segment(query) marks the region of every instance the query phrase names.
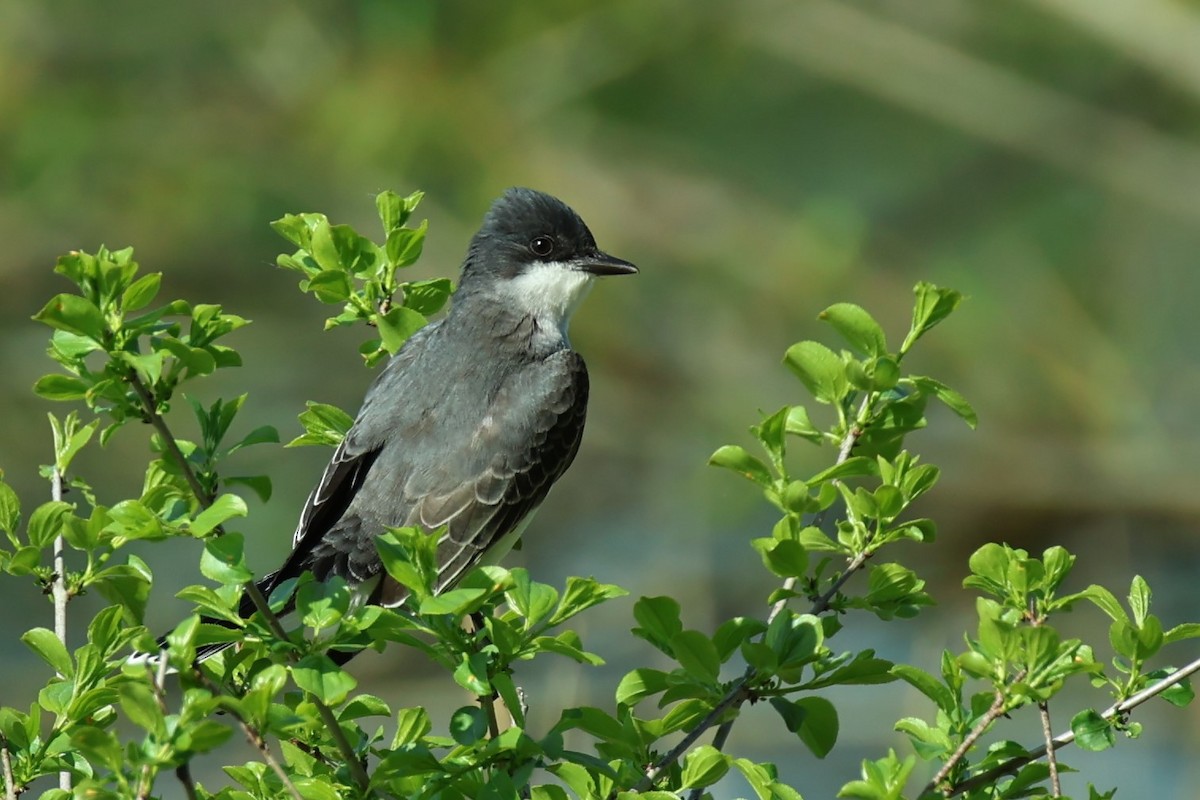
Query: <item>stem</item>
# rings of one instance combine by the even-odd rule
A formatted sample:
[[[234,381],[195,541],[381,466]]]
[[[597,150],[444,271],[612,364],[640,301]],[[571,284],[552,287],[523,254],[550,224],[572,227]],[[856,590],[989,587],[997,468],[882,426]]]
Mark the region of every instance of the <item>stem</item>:
[[[272,755],[265,739],[242,715],[239,711],[232,707],[224,709],[237,720],[248,742],[258,750],[263,759],[279,778],[291,796],[297,800],[305,800],[286,772],[279,763]],[[199,670],[192,671],[197,679],[215,694],[221,694],[220,689]],[[190,780],[190,771],[187,778]]]
[[[922,792],[922,796],[932,790],[944,781],[952,770],[966,755],[978,739],[983,735],[996,719],[1004,713],[1007,703],[1007,699],[1002,690],[997,690],[993,704],[964,739],[960,745],[925,788]],[[1023,676],[1023,670],[1013,681],[1020,680]]]
[[[185,762],[176,768],[175,773],[183,787],[187,800],[197,800],[196,789],[194,781],[190,772],[190,762]]]
[[[54,610],[54,624],[56,636],[65,647],[67,643],[67,607],[69,596],[66,584],[65,539],[61,534],[55,537],[53,551],[54,575],[52,594]],[[62,474],[57,464],[51,470],[51,494],[53,500],[61,502],[63,498],[63,483]],[[72,780],[70,771],[59,771],[59,789],[69,792],[72,790]]]
[[[1047,746],[1047,758],[1053,798],[1061,798],[1061,787],[1058,770],[1057,760],[1052,747],[1053,734],[1047,701],[1040,701],[1038,706],[1042,724],[1044,738]]]
[[[12,770],[8,744],[6,739],[0,739],[0,767],[2,767],[5,786],[5,794],[6,800],[16,800],[17,794]]]
[[[711,711],[674,747],[648,768],[633,790],[639,792],[649,790],[665,770],[691,748],[700,737],[731,709],[739,708],[751,695],[749,684],[755,673],[754,667],[748,667]],[[840,444],[835,466],[843,463],[848,459],[855,444],[864,431],[864,421],[870,409],[872,395],[868,393],[863,399],[855,419],[848,429]],[[827,610],[832,599],[849,578],[864,565],[871,553],[865,552],[855,556],[832,586],[815,601],[810,612],[815,615]],[[733,723],[732,719],[721,723],[714,737],[714,747],[720,749],[727,739]],[[773,605],[767,620],[768,626],[786,607],[788,597],[783,597]],[[785,591],[793,590],[797,582],[796,577],[789,577],[781,584]],[[824,511],[814,521],[817,525],[824,516]]]
[[[1002,776],[1015,772],[1025,765],[1041,758],[1052,750],[1056,750],[1071,743],[1076,739],[1073,731],[1068,731],[1022,756],[1014,758],[1009,761],[952,787],[944,796],[950,798],[990,784]],[[1112,705],[1101,714],[1103,718],[1110,721],[1125,714],[1200,670],[1200,659],[1196,659],[1184,667],[1179,669],[1143,690],[1121,702]]]
[[[722,750],[727,740],[732,728],[732,720],[727,720],[719,726],[713,738],[712,746],[718,751]],[[688,800],[701,800],[705,791],[705,787],[696,787],[688,794]]]
[[[358,788],[365,793],[369,787],[370,779],[360,758],[347,738],[331,708],[314,696],[309,696],[316,707],[343,757]]]
[[[148,420],[159,434],[168,452],[175,461],[201,507],[207,509],[214,500],[203,488],[192,467],[178,446],[175,438],[158,410],[153,396],[134,370],[128,372],[128,380],[141,401]],[[306,693],[320,714],[331,736],[346,762],[359,789],[365,792],[369,786],[369,778],[361,761],[346,737],[330,707],[313,695]],[[244,584],[245,591],[275,637],[283,641],[289,638],[278,617],[270,608],[267,599],[253,579]],[[273,768],[298,799],[298,794],[277,763],[271,761]],[[253,733],[261,742],[260,751],[269,759],[265,741],[258,733]],[[247,738],[251,737],[251,729],[243,723]],[[289,653],[289,659],[295,661],[295,655]],[[216,535],[223,533],[219,527]]]

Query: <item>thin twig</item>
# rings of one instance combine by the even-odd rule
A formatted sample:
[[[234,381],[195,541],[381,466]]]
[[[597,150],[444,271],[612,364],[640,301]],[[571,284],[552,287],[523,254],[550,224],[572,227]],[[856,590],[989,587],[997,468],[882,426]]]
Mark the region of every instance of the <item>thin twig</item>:
[[[7,739],[0,738],[0,765],[2,767],[5,785],[5,794],[6,800],[16,800],[17,795],[8,746]]]
[[[1002,690],[997,690],[993,704],[963,740],[960,745],[924,789],[922,795],[932,790],[944,781],[953,769],[966,755],[974,745],[977,740],[987,731],[995,720],[1005,712],[1008,700]],[[1023,676],[1024,670],[1013,681],[1019,681]]]
[[[165,683],[167,672],[167,658],[158,658],[157,668],[152,670],[151,665],[148,661],[145,668],[149,675],[154,698],[160,712],[165,716],[168,711],[165,696]],[[139,788],[136,796],[140,800],[148,798],[153,785],[152,765],[148,763],[143,765],[139,781]]]
[[[237,709],[231,706],[225,709],[237,720],[248,742],[258,750],[263,759],[279,778],[291,796],[297,800],[305,800],[286,772],[272,754],[265,739],[257,729],[247,721]],[[192,674],[214,694],[220,694],[220,689],[199,670],[195,669]]]
[[[67,645],[67,606],[69,598],[66,582],[65,549],[65,538],[61,534],[55,537],[53,550],[54,570],[54,579],[52,585],[55,633],[60,642],[65,646]],[[51,494],[54,501],[61,502],[63,498],[63,483],[62,474],[57,464],[51,468]],[[59,771],[59,789],[69,792],[72,790],[72,777],[70,771]]]
[[[989,785],[1004,775],[1014,773],[1022,767],[1045,756],[1051,749],[1056,750],[1073,742],[1076,738],[1073,731],[1068,731],[1056,737],[1050,742],[952,787],[944,796],[950,798]],[[1109,721],[1124,715],[1143,703],[1182,681],[1200,670],[1200,657],[1184,667],[1179,669],[1129,698],[1113,705],[1100,714],[1102,718]]]
[[[364,792],[369,788],[370,779],[360,758],[351,745],[331,708],[315,697],[310,695],[310,698],[316,707],[345,760],[356,785]]]
[[[1053,797],[1058,799],[1062,796],[1056,756],[1052,747],[1053,734],[1048,705],[1048,701],[1040,701],[1038,705],[1043,730],[1043,734],[1047,747],[1049,773]]]
[[[183,789],[188,800],[197,800],[196,787],[190,771],[190,762],[185,761],[176,768],[175,774],[182,785]]]
[[[178,445],[176,440],[159,411],[152,395],[135,371],[129,370],[128,380],[141,402],[148,421],[160,435],[167,450],[176,462],[195,497],[204,508],[210,506],[214,498],[204,489]]]
[[[149,421],[160,435],[167,450],[175,460],[197,500],[204,509],[210,507],[214,499],[204,489],[158,409],[150,392],[135,371],[130,370],[128,379],[141,401]],[[369,786],[370,779],[364,767],[339,724],[331,708],[318,698],[309,693],[309,698],[317,709],[331,736],[346,762],[358,788],[365,792]],[[265,620],[273,635],[286,642],[288,637],[277,615],[270,609],[269,602],[252,578],[244,584],[244,589],[257,610]],[[294,661],[294,653],[288,656]]]

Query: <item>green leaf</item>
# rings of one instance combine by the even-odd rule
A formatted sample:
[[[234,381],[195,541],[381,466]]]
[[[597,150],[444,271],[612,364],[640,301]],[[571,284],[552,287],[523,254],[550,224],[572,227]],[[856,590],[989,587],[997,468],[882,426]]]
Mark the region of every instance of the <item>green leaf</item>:
[[[416,228],[395,228],[388,233],[385,248],[389,263],[398,267],[408,266],[416,262],[420,257],[428,227],[428,221],[424,221]]]
[[[1149,585],[1140,575],[1135,575],[1131,583],[1129,598],[1130,608],[1133,614],[1133,621],[1138,628],[1143,626],[1149,613],[1149,609],[1152,595]]]
[[[0,480],[0,530],[7,534],[13,546],[18,546],[18,541],[15,536],[20,520],[20,501],[15,491],[6,483]]]
[[[454,670],[453,677],[458,684],[468,691],[479,696],[491,695],[491,686],[488,677],[488,656],[483,652],[462,653],[458,667]]]
[[[33,386],[33,391],[42,398],[55,401],[69,401],[85,398],[89,386],[87,382],[77,377],[60,374],[48,374],[38,379]]]
[[[807,479],[807,485],[812,485],[831,480],[852,477],[873,476],[878,475],[879,469],[876,459],[860,456],[853,456],[838,464],[834,465],[819,472]]]
[[[1076,738],[1076,744],[1087,751],[1103,751],[1115,745],[1116,739],[1112,724],[1093,709],[1087,709],[1075,715],[1071,721],[1071,728]]]
[[[63,517],[73,511],[73,507],[69,504],[61,501],[51,501],[38,506],[30,516],[27,533],[31,545],[37,548],[44,548],[50,545],[58,534],[63,533],[64,525]]]
[[[740,647],[742,643],[760,634],[766,630],[766,624],[761,620],[743,617],[735,617],[721,624],[713,635],[713,641],[722,664]]]
[[[389,190],[379,193],[376,197],[376,208],[385,234],[402,225],[407,218],[409,212],[406,209],[402,200],[395,192]]]
[[[349,674],[336,665],[326,654],[311,654],[306,656],[290,668],[293,679],[298,687],[308,692],[327,705],[339,705],[357,685],[357,681]]]
[[[302,584],[295,593],[296,610],[304,624],[315,631],[319,631],[337,624],[350,607],[351,593],[344,579],[334,575],[322,582],[310,581]]]
[[[640,627],[634,628],[633,633],[649,642],[671,656],[670,640],[683,630],[680,618],[680,607],[679,602],[668,596],[657,596],[655,597],[642,597],[634,606],[633,613]]]
[[[954,290],[941,288],[926,282],[919,282],[914,288],[915,299],[911,328],[899,352],[904,355],[918,339],[953,312],[963,298],[962,294]]]
[[[922,392],[933,395],[954,413],[966,422],[971,429],[976,429],[978,422],[978,416],[971,405],[964,396],[937,380],[921,376],[913,376],[909,378]]]
[[[790,347],[785,354],[785,364],[796,374],[807,389],[819,402],[836,405],[843,399],[849,389],[843,362],[833,351],[818,342],[810,341],[803,341]]]
[[[770,699],[771,704],[781,716],[788,729],[798,735],[802,742],[819,758],[824,758],[832,749],[836,742],[839,730],[839,723],[836,710],[831,702],[821,697],[812,696],[802,698],[797,701],[791,701],[781,697],[774,697]]]
[[[701,745],[688,753],[684,760],[681,784],[683,788],[699,788],[709,786],[720,780],[729,770],[731,757],[723,753],[710,745]]]
[[[523,630],[530,631],[551,613],[558,601],[558,593],[553,587],[546,584],[531,581],[526,570],[517,568],[511,571],[512,585],[506,593],[508,601],[524,619]]]
[[[668,685],[667,673],[658,670],[647,668],[640,668],[627,673],[619,683],[615,693],[615,699],[619,703],[631,706],[636,705],[641,699],[665,691]]]
[[[953,693],[948,687],[932,675],[916,667],[905,664],[895,664],[891,669],[892,673],[911,685],[936,704],[939,709],[947,713],[951,712],[956,705]]]
[[[468,746],[483,739],[487,735],[488,725],[486,714],[481,708],[472,706],[464,706],[455,711],[451,716],[450,725],[450,733],[452,738],[461,745]]]
[[[128,719],[136,725],[151,733],[161,735],[165,730],[164,714],[159,708],[153,691],[147,683],[129,681],[120,684],[118,688],[119,702],[122,710]]]
[[[234,494],[224,494],[217,498],[212,504],[193,519],[188,527],[191,534],[198,537],[206,535],[233,517],[246,516],[248,511],[245,501],[240,497]]]
[[[103,342],[107,331],[105,320],[99,308],[84,297],[68,294],[58,294],[51,300],[32,318],[52,327],[87,337],[97,342]]]
[[[577,633],[571,630],[566,630],[553,637],[543,636],[535,638],[532,643],[536,648],[542,651],[555,653],[572,659],[579,663],[585,663],[595,666],[603,664],[603,659],[594,654],[583,650]]]
[[[752,544],[759,553],[766,568],[779,577],[798,577],[804,575],[807,569],[807,553],[803,546],[796,540],[779,540],[772,538],[760,538],[753,540]]]
[[[252,476],[229,476],[224,478],[225,486],[245,486],[255,493],[264,504],[270,500],[273,488],[271,478],[266,475],[254,475]]]
[[[230,533],[223,536],[210,538],[205,543],[205,550],[201,557],[200,570],[205,577],[226,585],[246,583],[252,579],[253,575],[245,564],[243,549],[245,544],[242,535],[237,533]]]
[[[44,628],[37,627],[29,630],[21,636],[21,640],[59,674],[69,678],[73,676],[74,670],[70,656],[65,646],[58,638],[54,632]]]
[[[860,306],[849,303],[838,303],[827,308],[819,314],[819,318],[830,323],[846,340],[850,346],[864,355],[879,356],[888,353],[883,330],[870,314]]]
[[[415,333],[428,323],[426,317],[414,310],[404,306],[395,306],[386,313],[378,316],[376,322],[384,346],[389,353],[395,354],[406,341]]]
[[[419,613],[427,615],[435,615],[448,614],[459,615],[468,613],[476,607],[481,599],[486,598],[488,594],[487,589],[477,588],[459,588],[450,590],[422,599],[419,606]]]
[[[785,422],[785,430],[788,434],[795,435],[815,443],[821,443],[823,436],[821,431],[814,426],[805,407],[797,404],[789,409]]]
[[[1164,633],[1163,640],[1163,644],[1170,644],[1175,642],[1193,638],[1200,638],[1200,623],[1183,623],[1172,628]]]
[[[709,464],[731,470],[762,486],[769,486],[773,481],[771,472],[763,462],[751,455],[742,447],[735,445],[725,445],[717,450],[709,459]]]
[[[392,744],[392,750],[417,742],[431,731],[432,725],[428,712],[422,707],[402,708],[397,713],[397,721],[396,732]]]
[[[615,585],[598,583],[593,578],[568,577],[566,586],[558,607],[548,622],[551,626],[558,625],[587,609],[608,600],[628,594],[627,590]]]
[[[132,283],[124,290],[121,300],[121,310],[126,313],[138,310],[148,305],[156,296],[160,288],[162,273],[151,273],[143,276]]]
[[[427,317],[441,310],[453,292],[453,284],[449,279],[442,278],[433,280],[415,281],[404,285],[404,306],[413,310]]]
[[[699,631],[683,630],[670,639],[670,646],[675,658],[690,676],[706,683],[714,683],[719,679],[720,659],[713,641]]]
[[[339,267],[321,271],[307,280],[305,289],[314,295],[318,301],[328,304],[338,304],[346,302],[352,293],[353,289],[348,274]]]
[[[1129,618],[1115,596],[1106,588],[1097,584],[1093,584],[1079,594],[1091,602],[1103,611],[1115,622],[1127,622]]]
[[[332,405],[307,401],[307,410],[299,415],[299,420],[307,433],[287,443],[287,447],[317,444],[336,446],[340,443],[353,424],[353,418],[347,413]]]

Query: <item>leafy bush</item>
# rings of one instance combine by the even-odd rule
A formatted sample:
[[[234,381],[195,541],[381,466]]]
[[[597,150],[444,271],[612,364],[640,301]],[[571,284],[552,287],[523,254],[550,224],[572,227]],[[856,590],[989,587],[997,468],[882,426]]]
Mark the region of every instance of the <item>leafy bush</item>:
[[[572,578],[561,588],[534,581],[525,569],[478,567],[453,589],[434,594],[436,535],[408,528],[382,532],[377,545],[387,572],[411,592],[399,610],[357,604],[344,581],[290,580],[265,598],[254,585],[240,534],[226,528],[248,508],[235,489],[270,498],[270,476],[224,474],[227,458],[242,448],[280,441],[272,426],[230,438],[246,395],[202,403],[181,390],[242,360],[225,338],[247,323],[217,306],[174,300],[151,310],[162,275],[139,275],[131,249],[62,256],[56,268],[75,288],[50,300],[34,317],[54,329],[48,353],[62,369],[37,381],[35,392],[51,400],[83,402],[87,410],[51,418],[55,461],[44,469],[52,499],[30,510],[23,526],[16,493],[0,482],[0,527],[8,539],[0,561],[5,576],[53,596],[55,630],[33,627],[21,638],[55,673],[27,706],[0,708],[0,761],[9,798],[39,785],[37,779],[59,773],[59,786],[44,797],[150,797],[172,771],[190,798],[420,797],[425,798],[698,798],[733,771],[758,798],[799,798],[798,790],[781,782],[774,766],[725,752],[727,738],[745,703],[766,700],[798,745],[823,758],[839,739],[839,713],[821,691],[836,686],[906,681],[932,702],[928,715],[896,721],[915,754],[867,761],[839,795],[853,798],[1058,796],[1055,748],[1070,742],[1100,750],[1141,731],[1128,712],[1153,694],[1182,706],[1193,696],[1185,678],[1198,664],[1176,671],[1148,666],[1164,646],[1200,634],[1195,622],[1166,631],[1150,610],[1150,589],[1133,577],[1127,610],[1103,587],[1060,593],[1075,558],[1059,546],[1037,557],[1002,544],[987,544],[971,557],[965,585],[978,591],[978,626],[961,653],[943,653],[939,676],[879,658],[873,650],[837,651],[831,646],[854,610],[902,625],[932,602],[914,569],[881,556],[899,541],[933,543],[936,524],[908,514],[913,503],[935,486],[940,471],[904,448],[907,434],[925,425],[926,404],[940,401],[973,427],[976,415],[963,397],[932,377],[904,373],[910,352],[962,299],[955,291],[918,284],[911,327],[896,350],[864,308],[843,302],[820,313],[845,343],[839,351],[809,340],[789,348],[784,362],[815,401],[832,409],[829,425],[817,425],[803,404],[782,407],[750,428],[762,455],[733,444],[718,448],[710,462],[748,479],[779,515],[774,529],[750,542],[770,578],[763,608],[704,631],[683,628],[680,604],[670,596],[643,597],[634,604],[635,634],[672,661],[672,669],[632,668],[614,688],[612,706],[565,708],[550,730],[530,731],[513,667],[543,655],[600,664],[569,625],[577,615],[626,591],[590,579]],[[327,327],[366,323],[374,334],[359,350],[368,365],[393,353],[451,296],[450,280],[406,282],[397,278],[420,254],[427,226],[406,226],[422,195],[383,194],[376,201],[385,236],[381,245],[318,214],[288,215],[273,225],[297,249],[277,262],[301,275],[300,289],[340,308]],[[436,721],[420,706],[398,707],[361,691],[329,653],[390,646],[419,649],[477,700]],[[178,593],[198,609],[167,636],[158,661],[129,659],[159,646],[141,623],[154,586],[151,571],[126,545],[175,537],[202,539],[201,582]],[[107,503],[70,466],[78,451],[134,420],[150,424],[150,455],[140,496]],[[1021,710],[1043,715],[1068,680],[1104,688],[1115,701],[1107,710],[1076,713],[1069,733],[1030,748],[1006,740],[982,749],[978,740]],[[237,728],[259,750],[256,761],[225,767],[231,785],[213,791],[194,782],[188,766],[232,736]],[[1111,667],[1087,643],[1059,633],[1061,615],[1083,601],[1110,616]],[[312,403],[299,417],[306,431],[290,445],[337,445],[352,419],[336,407]],[[71,652],[65,644],[68,601],[93,590],[112,603],[88,621],[86,643]],[[828,448],[831,464],[814,474],[794,474],[786,454],[796,444]],[[175,436],[166,417],[182,396],[198,423],[198,442]],[[231,640],[239,643],[195,667],[197,646]],[[175,671],[183,691],[173,707],[163,689]],[[570,733],[591,742],[587,753],[565,746]],[[918,759],[931,762],[923,787],[914,775]],[[297,613],[291,629],[279,617],[291,600]],[[256,610],[247,620],[236,613],[244,595]]]

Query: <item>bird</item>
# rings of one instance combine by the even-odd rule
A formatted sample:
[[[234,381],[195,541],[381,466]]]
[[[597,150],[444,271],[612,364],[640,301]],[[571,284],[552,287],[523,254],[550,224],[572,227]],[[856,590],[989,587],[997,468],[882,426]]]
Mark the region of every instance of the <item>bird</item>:
[[[413,526],[428,532],[438,531],[436,593],[451,587],[479,563],[495,563],[512,548],[551,488],[573,462],[582,440],[590,383],[585,363],[568,338],[569,320],[598,277],[638,273],[634,264],[601,251],[584,220],[563,201],[540,191],[515,186],[494,201],[469,245],[448,314],[411,335],[371,384],[353,422],[304,504],[288,556],[277,570],[256,581],[264,595],[307,572],[319,581],[342,577],[365,601],[395,608],[405,600],[408,591],[385,572],[374,540],[389,528]],[[232,643],[220,642],[198,646],[197,663]],[[238,613],[246,619],[254,612],[253,602],[244,597]],[[341,664],[353,657],[354,651],[332,651],[329,655]]]

